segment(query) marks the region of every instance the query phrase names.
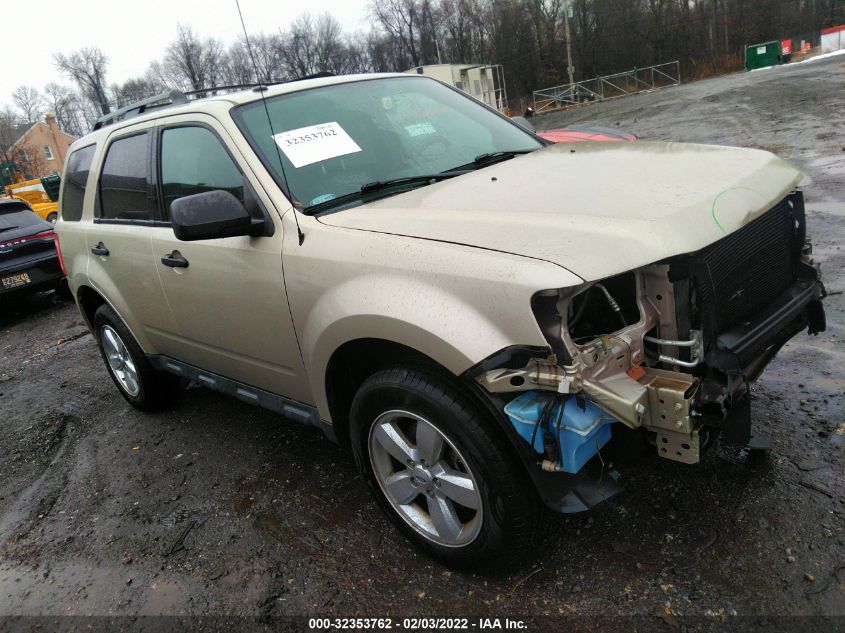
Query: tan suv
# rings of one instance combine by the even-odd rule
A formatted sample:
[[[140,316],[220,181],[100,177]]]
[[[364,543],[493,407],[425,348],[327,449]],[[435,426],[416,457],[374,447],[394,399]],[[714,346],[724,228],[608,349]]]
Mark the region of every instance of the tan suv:
[[[750,439],[749,386],[784,343],[801,330],[824,330],[823,288],[806,239],[800,172],[769,152],[664,142],[552,144],[474,99],[433,79],[412,75],[370,75],[305,80],[199,99],[177,93],[122,109],[74,144],[65,171],[58,230],[72,290],[120,393],[139,410],[161,409],[173,400],[186,378],[324,430],[329,437],[351,447],[379,502],[401,530],[427,550],[455,565],[511,564],[527,554],[544,505],[558,512],[582,511],[616,492],[615,476],[602,475],[602,448],[613,438],[643,437],[661,457],[692,464],[715,439],[745,445]]]

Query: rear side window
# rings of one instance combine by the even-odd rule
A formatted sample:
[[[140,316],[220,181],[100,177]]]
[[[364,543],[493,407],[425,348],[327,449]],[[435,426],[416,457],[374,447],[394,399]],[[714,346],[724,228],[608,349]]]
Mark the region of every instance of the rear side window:
[[[166,216],[170,218],[170,208],[173,201],[181,197],[213,190],[226,190],[242,202],[244,201],[244,179],[238,168],[216,135],[205,127],[186,126],[166,129],[162,132],[161,143],[161,180]]]
[[[149,134],[143,133],[116,140],[109,146],[102,170],[100,181],[100,218],[107,219],[149,221],[154,219],[155,202],[149,180]]]
[[[26,205],[22,203],[8,202],[0,203],[0,241],[2,241],[4,232],[20,228],[42,224],[42,220]]]
[[[80,221],[82,214],[84,197],[89,173],[96,145],[91,145],[74,151],[68,158],[61,198],[61,214],[64,221]]]

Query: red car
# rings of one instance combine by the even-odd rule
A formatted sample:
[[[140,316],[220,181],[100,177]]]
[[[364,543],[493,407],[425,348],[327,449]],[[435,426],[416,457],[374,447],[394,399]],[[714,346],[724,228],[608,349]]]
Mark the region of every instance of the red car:
[[[609,128],[599,127],[587,127],[573,126],[573,127],[551,130],[537,131],[536,134],[544,139],[555,143],[566,142],[574,142],[595,141],[606,142],[629,141],[636,141],[638,137],[633,134]]]

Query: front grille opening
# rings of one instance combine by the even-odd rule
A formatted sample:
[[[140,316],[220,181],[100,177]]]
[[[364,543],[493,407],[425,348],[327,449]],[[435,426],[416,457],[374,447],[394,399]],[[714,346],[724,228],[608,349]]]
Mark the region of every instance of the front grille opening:
[[[755,221],[700,252],[694,258],[692,269],[697,300],[712,332],[719,333],[752,320],[756,314],[768,305],[793,282],[793,243],[795,223],[788,202],[786,199]]]
[[[577,344],[581,344],[605,334],[611,334],[640,321],[640,311],[637,302],[637,289],[636,276],[632,271],[600,281],[577,295],[570,301],[567,318],[568,328],[571,339]]]

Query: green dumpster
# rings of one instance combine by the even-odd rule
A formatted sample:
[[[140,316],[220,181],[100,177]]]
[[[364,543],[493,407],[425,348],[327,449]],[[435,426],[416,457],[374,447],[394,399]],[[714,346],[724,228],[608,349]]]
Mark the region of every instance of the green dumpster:
[[[49,198],[53,202],[58,202],[61,179],[59,175],[52,175],[50,176],[42,177],[41,180],[42,185]]]
[[[764,43],[745,46],[745,66],[748,71],[760,68],[768,67],[782,64],[781,45],[780,41],[772,41]]]

